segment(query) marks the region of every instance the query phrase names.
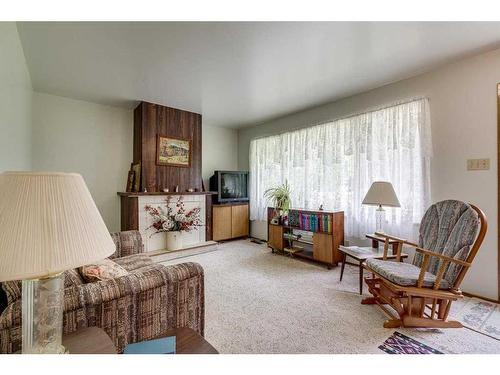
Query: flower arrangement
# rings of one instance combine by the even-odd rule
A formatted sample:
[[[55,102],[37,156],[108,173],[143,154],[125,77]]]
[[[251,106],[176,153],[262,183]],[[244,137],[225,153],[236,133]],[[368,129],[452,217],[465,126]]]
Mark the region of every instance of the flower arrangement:
[[[154,228],[155,230],[154,234],[162,232],[181,231],[189,232],[197,226],[201,226],[200,213],[200,208],[196,207],[188,211],[186,211],[182,197],[179,197],[174,207],[171,207],[171,197],[167,197],[165,207],[160,206],[154,207],[146,204],[145,209],[154,220],[153,224],[148,228]]]

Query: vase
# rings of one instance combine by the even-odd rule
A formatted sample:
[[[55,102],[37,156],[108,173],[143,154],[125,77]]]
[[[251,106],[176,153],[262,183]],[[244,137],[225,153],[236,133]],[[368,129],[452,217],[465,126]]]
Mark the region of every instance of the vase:
[[[182,238],[181,231],[170,231],[166,232],[166,249],[169,251],[178,250],[182,248]]]

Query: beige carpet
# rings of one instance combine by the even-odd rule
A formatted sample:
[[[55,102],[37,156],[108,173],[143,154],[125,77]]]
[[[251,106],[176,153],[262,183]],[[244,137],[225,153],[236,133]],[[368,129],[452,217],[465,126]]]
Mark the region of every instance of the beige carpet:
[[[170,264],[191,261],[200,263],[205,268],[206,292],[206,323],[205,338],[222,353],[382,353],[378,348],[395,330],[381,327],[385,317],[377,307],[360,305],[361,297],[358,293],[358,276],[356,267],[346,266],[343,283],[339,282],[340,267],[330,270],[313,264],[271,253],[265,245],[254,244],[247,240],[240,240],[221,244],[216,251],[163,263]],[[444,330],[396,329],[402,333],[445,353],[500,353],[500,341],[465,328]],[[461,310],[465,302],[457,304],[456,309]]]

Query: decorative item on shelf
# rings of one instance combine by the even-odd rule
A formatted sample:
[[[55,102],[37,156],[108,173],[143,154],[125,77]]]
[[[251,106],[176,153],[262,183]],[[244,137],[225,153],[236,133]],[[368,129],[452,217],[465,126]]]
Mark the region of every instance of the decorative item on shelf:
[[[143,192],[145,193],[149,192],[147,190],[147,188],[144,188]]]
[[[153,224],[146,229],[154,229],[154,232],[149,236],[159,233],[166,232],[166,250],[177,250],[182,248],[182,237],[181,232],[188,232],[201,226],[200,207],[196,207],[190,210],[186,210],[182,196],[178,198],[174,208],[172,205],[172,199],[170,196],[165,199],[166,205],[154,207],[150,205],[146,205],[145,208],[146,212],[153,218]]]
[[[132,192],[134,187],[134,182],[135,174],[133,168],[133,164],[131,164],[131,168],[128,173],[126,188],[126,192]]]
[[[274,209],[274,217],[270,222],[274,224],[276,220],[278,225],[281,220],[285,218],[290,210],[291,204],[291,193],[290,188],[286,180],[285,183],[275,188],[267,189],[264,193],[264,197],[273,205]]]
[[[192,188],[188,188],[187,191],[188,192],[192,193],[193,192],[196,190]]]
[[[62,346],[64,287],[62,272],[101,260],[113,254],[116,248],[103,220],[81,175],[66,173],[7,172],[0,174],[0,255],[2,261],[0,265],[0,281],[22,280],[22,353],[64,353],[66,349]]]
[[[136,192],[140,192],[141,184],[141,163],[139,162],[137,163],[132,165],[132,167],[131,167],[134,173],[134,180],[133,191]]]
[[[169,188],[163,188],[163,192],[168,193],[169,192]]]
[[[179,192],[179,187],[177,184],[174,189],[175,192]]]
[[[400,207],[400,203],[392,185],[390,182],[378,181],[373,182],[364,199],[362,204],[367,205],[371,205],[378,206],[376,213],[376,232],[383,232],[383,224],[385,220],[385,211],[383,206],[394,207]]]
[[[201,191],[204,192],[206,191],[205,188],[204,182],[202,178],[201,183]]]
[[[190,167],[191,161],[191,141],[187,139],[183,139],[158,135],[157,138],[156,163],[158,165],[185,167]]]
[[[324,210],[323,205],[324,204],[321,204],[318,209],[319,211],[323,211]]]

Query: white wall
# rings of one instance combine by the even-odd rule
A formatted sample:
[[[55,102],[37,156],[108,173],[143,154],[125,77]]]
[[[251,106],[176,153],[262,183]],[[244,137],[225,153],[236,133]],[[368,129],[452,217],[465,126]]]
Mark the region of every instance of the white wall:
[[[76,172],[82,174],[110,232],[120,230],[120,202],[116,192],[125,190],[127,175],[133,155],[133,111],[121,108],[113,107],[41,93],[33,93],[33,170],[42,170]],[[208,188],[208,179],[215,169],[237,169],[237,134],[236,130],[203,126],[202,133],[202,172],[206,188]]]
[[[416,96],[426,96],[430,99],[434,156],[432,162],[431,178],[432,200],[436,201],[451,198],[472,202],[484,210],[488,218],[489,228],[486,238],[473,266],[462,286],[465,291],[495,299],[498,297],[497,288],[498,225],[497,218],[497,133],[496,129],[497,103],[496,85],[500,80],[500,50],[491,52],[463,60],[422,75],[332,103],[287,116],[256,127],[241,129],[238,134],[239,144],[238,148],[240,169],[248,169],[249,141],[256,137],[274,134],[306,126],[310,124],[344,116],[370,108]],[[491,167],[490,171],[466,171],[466,162],[467,158],[491,158]],[[252,235],[259,237],[265,236],[265,226],[255,223],[252,227]]]
[[[33,170],[76,172],[82,174],[109,230],[117,232],[120,228],[120,215],[119,198],[116,193],[125,189],[127,175],[132,159],[133,114],[131,110],[107,106],[35,92],[33,96]]]
[[[209,189],[209,179],[215,170],[237,170],[238,166],[238,158],[237,149],[238,145],[237,130],[220,127],[215,127],[203,126],[202,133],[202,177],[204,181],[205,189]]]
[[[32,88],[29,74],[15,23],[0,22],[0,136],[0,171],[13,170],[29,170],[31,166],[31,98]]]

